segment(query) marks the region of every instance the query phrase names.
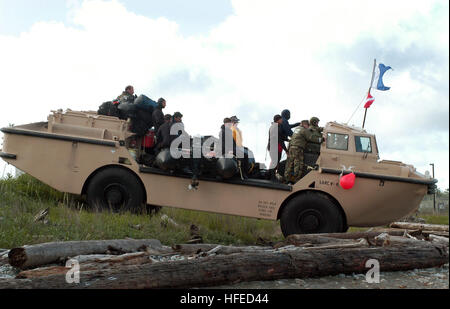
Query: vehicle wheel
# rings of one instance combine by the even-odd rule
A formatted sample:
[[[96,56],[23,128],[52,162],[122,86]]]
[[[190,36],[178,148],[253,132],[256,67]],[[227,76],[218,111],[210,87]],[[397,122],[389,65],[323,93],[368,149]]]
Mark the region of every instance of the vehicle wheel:
[[[317,192],[306,192],[295,197],[290,200],[285,207],[281,215],[281,227],[284,237],[293,234],[329,233],[340,232],[344,230],[344,221],[341,213],[337,206],[324,194]]]
[[[344,223],[342,232],[345,233],[348,231],[349,227],[349,226],[345,224]]]
[[[147,214],[151,216],[151,215],[155,215],[160,212],[160,210],[163,208],[160,206],[156,206],[148,204],[146,205],[147,213]]]
[[[137,178],[132,173],[120,168],[113,168],[115,167],[102,170],[95,175],[90,182],[87,191],[87,200],[89,205],[94,209],[108,209],[114,212],[123,211],[130,211],[136,213],[140,213],[144,208],[144,193],[141,185]]]

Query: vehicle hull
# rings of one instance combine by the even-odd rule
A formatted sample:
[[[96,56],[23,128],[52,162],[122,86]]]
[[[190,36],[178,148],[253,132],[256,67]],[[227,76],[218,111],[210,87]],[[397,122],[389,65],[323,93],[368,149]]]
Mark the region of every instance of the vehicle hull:
[[[363,163],[358,169],[354,186],[348,190],[344,190],[339,184],[339,173],[350,173],[320,166],[336,161],[338,152],[330,154],[326,159],[321,160],[322,154],[327,152],[323,145],[318,161],[318,165],[293,186],[273,183],[267,180],[226,180],[222,181],[200,177],[200,184],[198,190],[189,190],[190,178],[186,176],[140,166],[125,145],[124,140],[130,135],[126,128],[126,122],[110,117],[99,117],[72,111],[67,116],[57,113],[46,123],[40,123],[1,129],[4,134],[3,148],[0,153],[2,159],[59,191],[76,194],[83,194],[92,176],[98,171],[107,167],[127,169],[139,179],[145,191],[147,204],[274,220],[279,219],[283,207],[292,197],[305,191],[318,191],[327,195],[343,212],[348,226],[377,226],[386,224],[399,219],[417,210],[423,197],[436,180],[415,175],[409,177],[412,168],[394,161],[378,164],[374,156],[354,156]],[[66,134],[76,127],[78,135]]]
[[[415,212],[419,207],[422,200],[428,189],[427,184],[416,184],[405,182],[401,180],[385,180],[391,178],[388,176],[384,177],[379,175],[380,179],[376,179],[356,177],[354,186],[350,189],[346,190],[339,186],[339,175],[317,172],[308,174],[308,175],[293,187],[295,192],[314,183],[314,189],[328,194],[334,198],[341,206],[346,216],[348,226],[377,226],[387,224],[398,219]]]

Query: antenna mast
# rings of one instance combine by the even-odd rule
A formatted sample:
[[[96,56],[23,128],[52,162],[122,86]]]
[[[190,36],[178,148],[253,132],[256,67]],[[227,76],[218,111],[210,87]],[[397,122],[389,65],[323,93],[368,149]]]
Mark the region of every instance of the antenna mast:
[[[370,90],[371,90],[374,78],[376,65],[376,59],[374,59],[373,69],[370,85],[368,91],[368,95],[370,94]],[[362,128],[364,128],[366,117],[367,112],[367,108],[365,108],[364,118],[362,126]]]

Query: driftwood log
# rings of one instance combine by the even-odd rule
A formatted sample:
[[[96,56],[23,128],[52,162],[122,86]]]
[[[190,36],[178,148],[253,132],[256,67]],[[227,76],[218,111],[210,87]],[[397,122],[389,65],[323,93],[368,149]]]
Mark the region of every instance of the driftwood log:
[[[340,240],[351,240],[363,238],[367,239],[371,239],[383,233],[385,233],[391,236],[404,236],[405,234],[416,235],[421,235],[425,237],[429,237],[431,235],[443,236],[449,238],[449,232],[437,231],[426,231],[409,229],[387,228],[382,228],[366,231],[360,232],[338,233],[316,234],[300,234],[290,235],[282,242],[276,245],[277,247],[283,246],[287,244],[299,245],[303,245],[309,243],[315,244],[332,242],[334,243]]]
[[[78,261],[81,271],[94,270],[99,271],[103,269],[112,269],[122,267],[128,265],[142,265],[153,262],[153,261],[147,252],[137,252],[135,253],[130,253],[117,256],[107,255],[88,255],[71,258]],[[15,277],[20,279],[29,278],[45,277],[56,274],[66,274],[69,268],[62,266],[50,266],[48,267],[43,267],[22,271]]]
[[[225,246],[214,244],[179,244],[172,246],[172,249],[180,254],[184,255],[188,255],[204,253],[211,254],[211,253],[220,254],[224,254],[224,255],[228,254],[246,252],[252,252],[272,249],[272,247],[258,246]]]
[[[429,235],[429,238],[432,243],[437,244],[443,245],[448,247],[449,245],[449,238],[444,237],[440,236],[433,235]]]
[[[9,263],[8,258],[8,252],[10,251],[4,251],[0,253],[0,266],[4,264],[8,264]]]
[[[380,265],[380,271],[411,270],[409,269],[436,267],[448,263],[448,247],[426,241],[416,240],[409,238],[384,235],[378,239],[380,243],[370,246],[363,238],[346,243],[323,243],[316,247],[297,247],[292,245],[276,249],[245,251],[223,255],[215,253],[208,256],[168,262],[154,262],[146,259],[148,253],[136,254],[125,259],[129,264],[122,262],[112,263],[108,261],[101,263],[89,261],[84,265],[80,263],[80,283],[66,283],[66,274],[68,269],[63,267],[47,269],[45,275],[40,276],[36,274],[22,272],[20,276],[28,279],[8,279],[0,280],[0,288],[160,288],[186,288],[212,286],[235,283],[240,281],[271,280],[286,278],[304,278],[340,274],[365,273],[369,270],[365,265],[369,259],[377,259]],[[221,246],[211,245],[208,252]],[[138,259],[144,259],[144,263]]]
[[[392,228],[411,229],[413,229],[427,231],[434,231],[449,232],[449,225],[426,224],[417,223],[403,222],[394,222],[390,224],[391,229]]]
[[[130,239],[122,240],[104,240],[82,241],[54,242],[28,246],[10,249],[8,256],[10,265],[23,269],[32,268],[62,261],[68,258],[73,257],[78,255],[114,253],[119,254],[134,252],[138,251],[153,250],[160,253],[165,250],[158,239],[144,239],[140,240]]]
[[[434,235],[441,236],[449,238],[449,232],[443,231],[430,230],[412,229],[389,228],[388,228],[378,228],[373,231],[380,232],[378,233],[384,232],[394,236],[400,236],[401,232],[406,232],[411,235],[422,235],[426,237],[433,234]]]

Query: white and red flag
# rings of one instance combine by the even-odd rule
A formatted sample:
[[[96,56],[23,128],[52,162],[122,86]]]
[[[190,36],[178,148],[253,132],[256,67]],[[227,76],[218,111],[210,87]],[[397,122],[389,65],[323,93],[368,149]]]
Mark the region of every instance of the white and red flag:
[[[364,108],[367,108],[365,109],[369,108],[374,101],[374,99],[371,95],[370,92],[369,92],[366,99],[365,103]]]

